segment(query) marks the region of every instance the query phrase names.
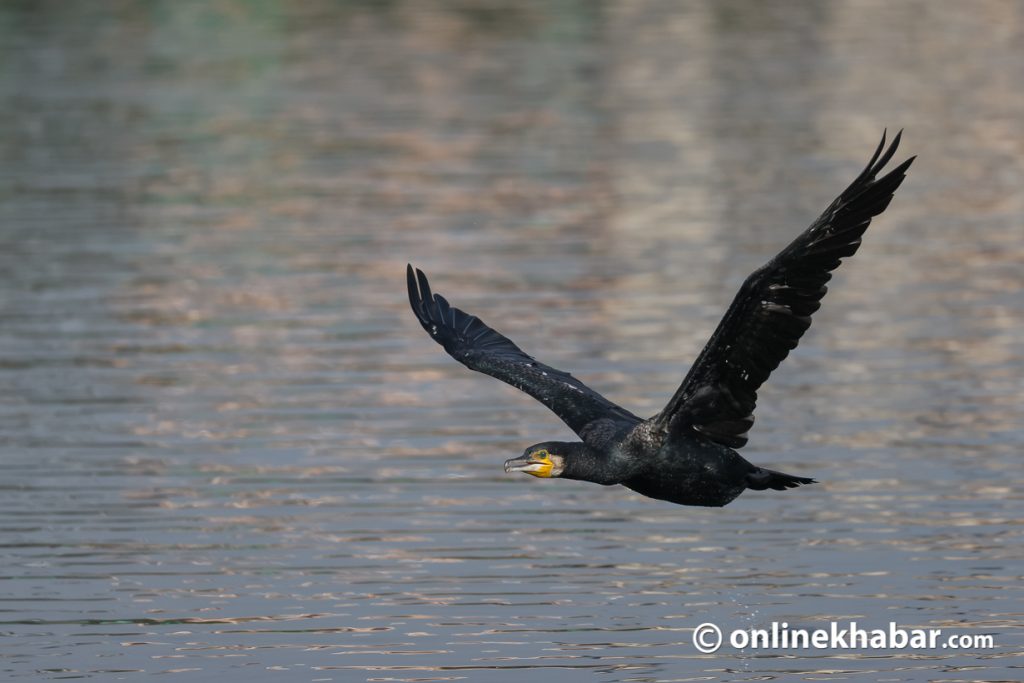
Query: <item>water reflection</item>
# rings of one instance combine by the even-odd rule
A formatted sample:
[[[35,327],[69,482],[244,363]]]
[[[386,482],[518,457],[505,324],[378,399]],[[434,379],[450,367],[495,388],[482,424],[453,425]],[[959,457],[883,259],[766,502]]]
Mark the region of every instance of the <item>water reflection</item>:
[[[1017,3],[835,3],[741,3],[124,3],[9,3],[0,8],[0,37],[6,56],[0,84],[0,278],[3,465],[2,600],[7,678],[128,678],[156,672],[303,680],[519,680],[525,668],[551,670],[567,680],[1015,678],[1019,615],[1005,599],[1020,580],[1021,323],[1022,150],[1021,9]],[[456,299],[551,364],[570,370],[642,415],[661,408],[745,275],[790,238],[855,174],[884,126],[908,128],[905,148],[922,160],[855,260],[844,265],[810,335],[763,392],[750,458],[825,482],[805,491],[745,497],[723,510],[682,509],[575,482],[526,482],[503,475],[499,463],[527,443],[566,434],[563,426],[527,397],[460,368],[424,339],[405,308],[402,274],[406,260],[424,265]],[[698,654],[690,630],[705,620],[731,629],[782,620],[812,626],[836,618],[996,634],[993,652]]]

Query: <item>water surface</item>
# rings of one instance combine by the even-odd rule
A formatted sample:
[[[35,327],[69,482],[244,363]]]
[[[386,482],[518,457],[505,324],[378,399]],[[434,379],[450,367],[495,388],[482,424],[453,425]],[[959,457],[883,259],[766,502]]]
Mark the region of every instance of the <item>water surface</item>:
[[[751,680],[1020,680],[1024,357],[1024,91],[1024,11],[1020,2],[602,3],[237,2],[8,3],[0,7],[0,468],[0,669],[4,678],[130,680],[176,672],[197,680],[296,681],[612,681]],[[668,506],[621,489],[504,475],[500,463],[534,441],[569,438],[569,431],[532,399],[459,366],[421,333],[405,302],[404,263],[414,261],[455,304],[481,316],[547,363],[569,370],[642,416],[661,409],[745,276],[799,232],[861,169],[884,127],[906,127],[903,155],[920,154],[908,180],[855,259],[843,265],[811,331],[762,392],[748,459],[823,483],[791,492],[749,492],[723,510]],[[782,621],[812,629],[836,619],[994,635],[996,648],[982,651],[696,652],[691,629],[706,621],[730,630]]]

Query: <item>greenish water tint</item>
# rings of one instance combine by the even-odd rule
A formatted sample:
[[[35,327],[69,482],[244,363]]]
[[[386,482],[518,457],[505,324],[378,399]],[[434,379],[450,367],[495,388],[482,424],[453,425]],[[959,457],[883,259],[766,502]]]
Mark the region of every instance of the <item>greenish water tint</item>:
[[[173,672],[200,681],[520,681],[525,674],[568,681],[789,680],[1020,680],[1021,667],[1024,254],[1024,12],[1017,2],[432,2],[11,2],[0,5],[0,667],[4,680],[83,678],[124,681]],[[654,414],[676,386],[745,276],[800,231],[861,169],[884,127],[907,129],[901,155],[921,155],[896,199],[837,277],[811,332],[763,390],[748,458],[823,483],[791,492],[748,493],[723,510],[672,507],[617,489],[504,475],[500,463],[532,442],[569,436],[559,421],[524,395],[460,367],[424,336],[407,308],[403,267],[414,261],[455,304],[479,315],[543,360],[573,373],[640,415]],[[709,621],[727,630],[781,623],[817,629],[833,619],[995,636],[993,651],[696,652],[691,629]]]

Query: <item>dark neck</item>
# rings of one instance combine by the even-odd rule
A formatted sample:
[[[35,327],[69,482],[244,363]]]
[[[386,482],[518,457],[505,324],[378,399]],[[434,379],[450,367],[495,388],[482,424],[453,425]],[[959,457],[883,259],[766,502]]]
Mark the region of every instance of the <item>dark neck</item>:
[[[581,480],[606,485],[619,483],[629,476],[627,464],[613,454],[594,450],[589,447],[584,443],[575,443],[565,454],[565,468],[560,476],[563,478]]]

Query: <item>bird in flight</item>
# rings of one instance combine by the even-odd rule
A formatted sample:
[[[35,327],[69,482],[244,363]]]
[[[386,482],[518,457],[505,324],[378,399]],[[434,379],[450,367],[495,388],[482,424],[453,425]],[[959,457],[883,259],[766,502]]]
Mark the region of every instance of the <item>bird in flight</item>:
[[[407,286],[411,306],[422,327],[451,356],[470,369],[495,377],[539,400],[580,437],[576,442],[545,441],[526,448],[522,456],[505,461],[505,472],[522,472],[540,478],[559,477],[608,485],[619,484],[648,497],[685,505],[718,507],[729,503],[745,490],[785,490],[815,481],[753,465],[736,451],[747,443],[759,388],[798,343],[825,294],[831,271],[856,252],[872,219],[886,209],[915,157],[909,158],[880,178],[876,178],[897,150],[901,132],[886,149],[884,136],[864,170],[801,235],[746,279],[714,333],[663,410],[646,421],[614,403],[569,374],[543,364],[476,317],[450,305],[442,295],[433,293],[424,272],[407,265]]]

